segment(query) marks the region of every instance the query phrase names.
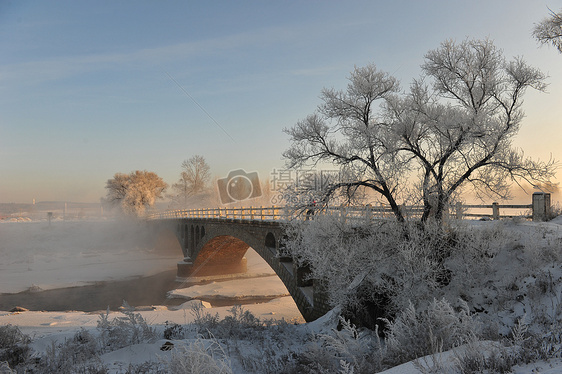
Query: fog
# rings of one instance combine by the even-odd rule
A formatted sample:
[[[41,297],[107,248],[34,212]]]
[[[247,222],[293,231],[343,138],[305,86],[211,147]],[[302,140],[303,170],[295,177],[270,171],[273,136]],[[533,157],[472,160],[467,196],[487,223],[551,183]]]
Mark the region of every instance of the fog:
[[[5,222],[0,225],[0,261],[1,265],[0,278],[0,293],[13,293],[29,290],[33,291],[90,284],[107,281],[129,279],[142,276],[150,276],[175,269],[177,261],[183,258],[179,245],[168,247],[157,241],[158,235],[147,229],[146,223],[130,221],[91,221],[63,220],[55,216],[51,221],[47,220],[24,222]]]
[[[184,260],[182,250],[173,230],[147,221],[88,217],[73,220],[68,208],[66,220],[61,213],[54,212],[49,221],[46,212],[34,212],[38,219],[33,220],[27,215],[0,220],[0,310],[10,310],[17,306],[33,310],[63,311],[68,310],[78,310],[88,312],[110,309],[117,310],[125,299],[128,304],[137,307],[156,305],[174,308],[187,300],[196,299],[208,301],[215,306],[217,296],[229,305],[256,303],[278,298],[287,299],[288,291],[273,270],[254,250],[248,249],[244,263],[248,269],[246,273],[219,277],[221,283],[213,283],[214,279],[209,273],[204,277],[181,279],[176,277],[178,261]],[[290,316],[300,316],[293,299],[282,301]],[[244,279],[260,276],[260,282]],[[189,286],[189,291],[179,289]]]

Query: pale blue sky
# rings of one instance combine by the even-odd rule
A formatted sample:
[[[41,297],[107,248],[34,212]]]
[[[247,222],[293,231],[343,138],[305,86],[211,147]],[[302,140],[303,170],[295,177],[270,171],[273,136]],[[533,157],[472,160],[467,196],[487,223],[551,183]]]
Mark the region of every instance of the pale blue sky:
[[[525,107],[527,117],[516,143],[530,155],[546,159],[552,154],[562,160],[562,56],[553,47],[539,46],[531,36],[532,26],[548,14],[548,8],[560,10],[561,1],[486,0],[470,1],[156,1],[0,1],[0,202],[24,202],[52,200],[95,202],[105,195],[105,182],[117,172],[130,172],[136,169],[154,171],[170,184],[178,179],[182,161],[197,153],[205,157],[218,178],[237,168],[259,172],[263,179],[274,169],[284,166],[281,154],[288,146],[288,138],[282,131],[315,110],[322,87],[344,88],[351,69],[371,62],[400,78],[404,89],[419,73],[424,54],[446,39],[492,38],[508,57],[519,55],[550,75],[548,94],[527,93]],[[212,119],[176,85],[169,75],[211,115]]]

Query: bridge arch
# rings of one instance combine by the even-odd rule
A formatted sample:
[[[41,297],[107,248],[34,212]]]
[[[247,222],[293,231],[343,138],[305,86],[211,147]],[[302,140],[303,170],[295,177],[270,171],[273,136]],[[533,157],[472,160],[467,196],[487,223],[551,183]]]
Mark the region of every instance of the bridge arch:
[[[298,267],[291,257],[286,255],[283,246],[283,240],[286,236],[283,226],[277,222],[190,218],[178,218],[174,220],[166,220],[160,223],[176,221],[176,234],[180,243],[183,243],[182,248],[184,259],[178,262],[178,276],[201,276],[215,274],[241,273],[246,271],[246,264],[244,256],[250,247],[254,249],[260,257],[264,259],[282,281],[295,302],[305,320],[311,321],[325,314],[330,308],[322,286],[307,279],[308,272],[306,268]]]
[[[201,247],[193,261],[189,276],[206,276],[220,274],[240,273],[246,271],[246,265],[244,255],[250,246],[242,240],[230,235],[219,235],[207,240],[203,240]]]
[[[313,304],[313,287],[309,280],[305,279],[306,274],[291,261],[282,262],[277,254],[278,245],[275,233],[268,229],[258,234],[253,230],[233,230],[223,227],[220,233],[209,227],[208,231],[214,231],[197,245],[197,254],[193,256],[192,276],[199,276],[215,274],[236,273],[245,272],[247,268],[244,256],[250,247],[256,251],[260,257],[266,261],[283,283],[294,300],[305,320],[309,320],[314,311]]]
[[[274,234],[270,232],[269,231],[266,235],[264,245],[269,249],[277,249],[277,242]]]

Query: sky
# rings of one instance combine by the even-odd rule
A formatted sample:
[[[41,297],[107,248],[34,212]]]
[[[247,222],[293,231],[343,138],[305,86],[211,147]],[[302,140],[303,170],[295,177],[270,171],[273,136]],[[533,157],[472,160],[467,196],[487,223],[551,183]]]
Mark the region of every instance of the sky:
[[[290,145],[284,130],[315,111],[322,87],[344,89],[353,68],[371,63],[397,77],[404,89],[419,75],[424,54],[447,39],[491,38],[509,59],[517,55],[549,75],[547,93],[527,92],[523,108],[527,115],[514,144],[536,159],[562,158],[562,55],[551,46],[540,46],[530,35],[534,25],[548,15],[549,9],[559,11],[562,5],[560,0],[393,1],[103,1],[20,1],[0,0],[0,202],[62,201],[77,202],[98,202],[105,194],[105,182],[118,172],[153,171],[170,184],[180,179],[181,163],[195,154],[204,156],[216,178],[226,177],[231,170],[257,171],[262,181],[284,167],[283,153]]]

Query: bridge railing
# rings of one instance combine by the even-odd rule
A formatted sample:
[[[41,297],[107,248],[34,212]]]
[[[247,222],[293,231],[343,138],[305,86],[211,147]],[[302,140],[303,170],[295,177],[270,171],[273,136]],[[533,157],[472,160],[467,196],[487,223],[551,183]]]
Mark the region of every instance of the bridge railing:
[[[147,219],[172,219],[185,218],[218,219],[256,220],[267,221],[281,221],[304,220],[313,219],[315,215],[328,215],[351,221],[358,221],[369,220],[373,218],[391,218],[394,216],[391,209],[383,206],[375,207],[367,205],[365,206],[346,206],[326,207],[321,210],[315,207],[304,208],[300,207],[282,206],[259,207],[211,208],[180,210],[171,210],[150,215]],[[409,214],[417,214],[421,215],[421,208],[417,207],[401,207]]]
[[[260,220],[289,220],[288,210],[284,207],[272,206],[270,207],[250,207],[220,208],[209,208],[182,210],[173,210],[152,214],[148,219],[165,219],[188,218],[222,219]]]
[[[385,218],[394,218],[394,214],[388,206],[382,204],[378,206],[367,205],[361,206],[340,206],[319,208],[314,206],[308,207],[275,206],[265,207],[232,207],[179,210],[172,210],[153,214],[147,218],[151,219],[202,218],[273,221],[281,221],[304,220],[312,219],[316,215],[331,215],[347,221],[361,221]],[[539,221],[545,220],[550,214],[550,194],[544,193],[534,193],[532,204],[525,205],[501,204],[495,203],[488,205],[469,205],[458,203],[452,206],[445,212],[445,216],[449,218],[463,219],[465,217],[488,217],[495,220],[503,218],[519,217]],[[423,206],[408,206],[402,205],[400,208],[404,216],[411,218],[420,218],[423,212]],[[506,210],[511,211],[512,214],[505,215]]]

